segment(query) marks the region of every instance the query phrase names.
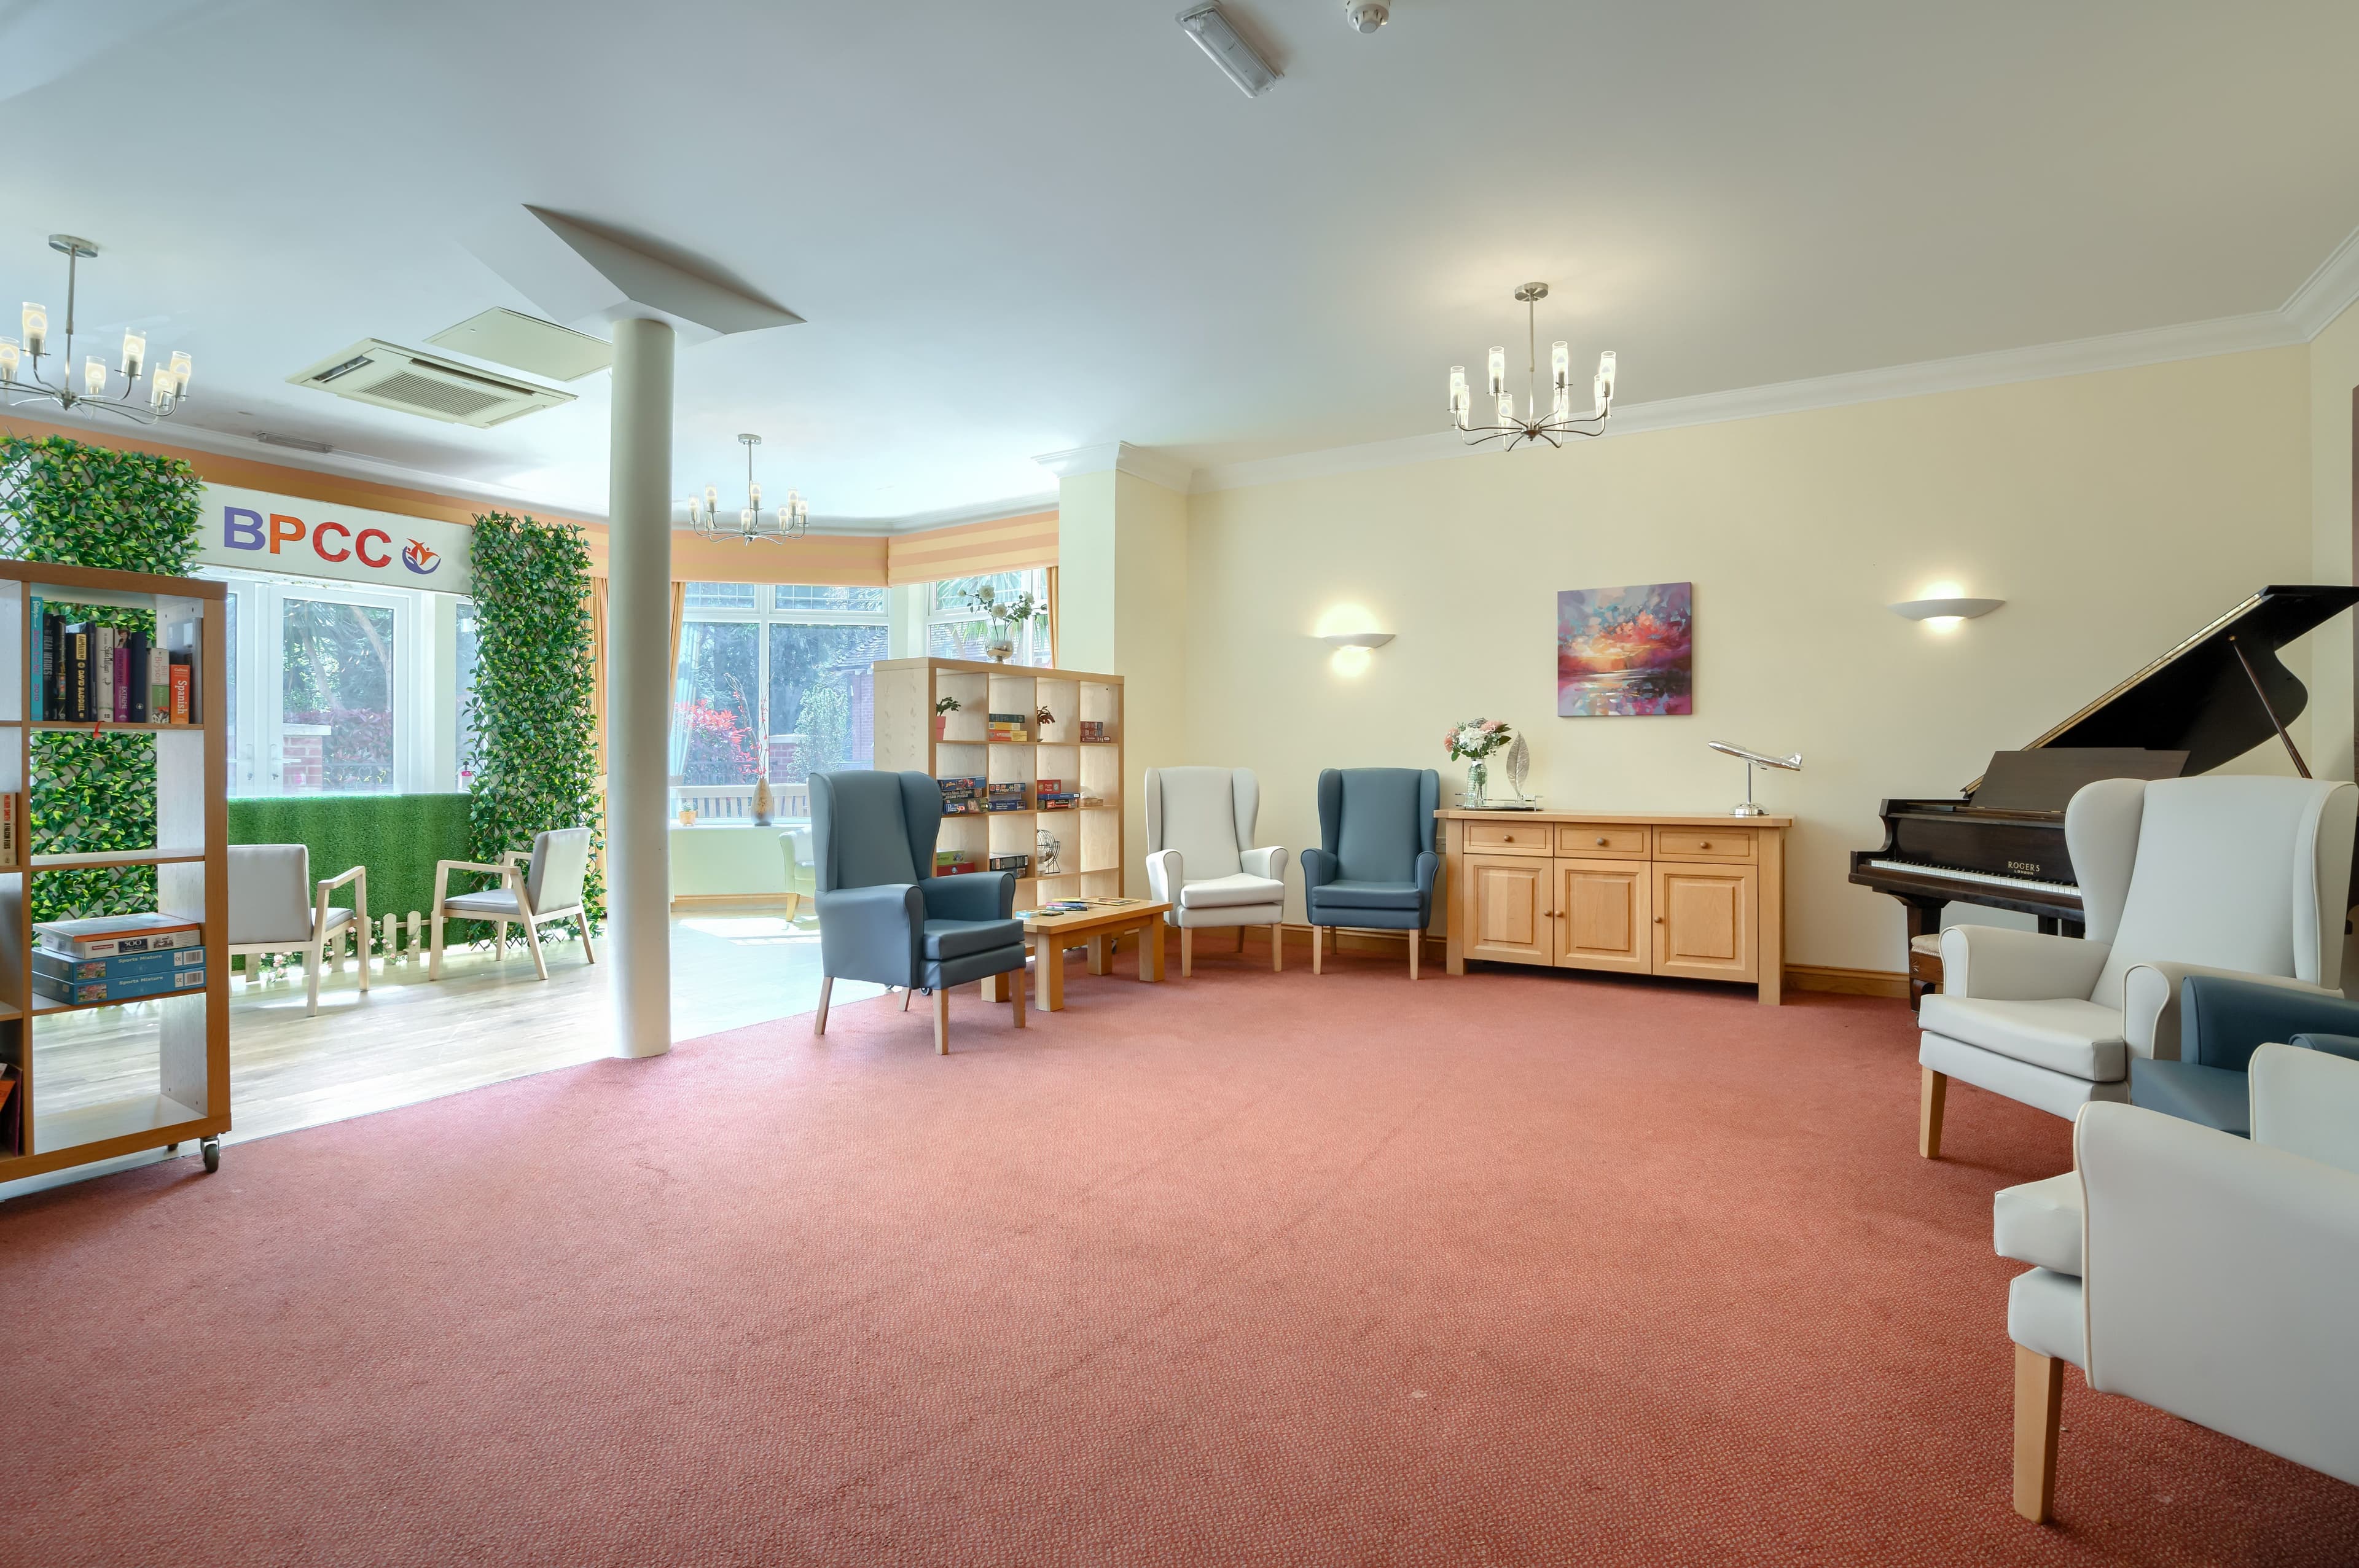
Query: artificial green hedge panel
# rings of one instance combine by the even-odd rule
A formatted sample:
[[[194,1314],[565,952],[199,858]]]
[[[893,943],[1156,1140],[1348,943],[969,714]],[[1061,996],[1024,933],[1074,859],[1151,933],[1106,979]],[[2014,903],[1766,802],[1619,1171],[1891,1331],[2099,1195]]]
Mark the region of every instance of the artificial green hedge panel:
[[[587,825],[596,844],[603,833],[595,775],[592,627],[588,609],[589,554],[579,529],[496,512],[475,517],[471,549],[478,645],[473,706],[476,770],[471,781],[473,859],[490,864],[506,849],[528,848],[538,831]],[[593,852],[584,900],[594,924],[603,917],[602,860]]]
[[[375,919],[391,913],[403,922],[411,911],[430,914],[436,861],[470,859],[470,795],[451,794],[239,797],[228,802],[229,841],[234,844],[306,844],[314,882],[337,876],[356,864],[367,866],[370,911]],[[350,906],[351,889],[339,889],[334,901]],[[454,881],[454,890],[476,885]]]
[[[12,558],[185,577],[195,560],[202,484],[187,463],[156,455],[90,446],[61,438],[0,437],[0,554]],[[28,846],[37,854],[143,848],[155,842],[155,755],[152,737],[115,735],[96,736],[51,731],[33,737]],[[33,918],[44,920],[153,910],[156,880],[151,868],[46,871],[33,879]],[[71,619],[154,633],[152,614],[122,607],[60,605],[56,611]]]

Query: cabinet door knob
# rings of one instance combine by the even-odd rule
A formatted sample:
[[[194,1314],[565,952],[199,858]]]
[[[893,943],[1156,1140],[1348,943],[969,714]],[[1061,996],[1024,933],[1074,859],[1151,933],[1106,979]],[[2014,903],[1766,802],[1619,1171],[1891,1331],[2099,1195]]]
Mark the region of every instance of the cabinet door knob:
[[[1596,846],[1603,847],[1608,844],[1608,839],[1603,837],[1600,837],[1595,839]]]
[[[1707,840],[1701,840],[1700,846],[1700,849],[1704,850],[1709,850],[1712,847],[1711,841]]]
[[[1658,924],[1664,924],[1664,917],[1660,915],[1653,916],[1653,923]]]

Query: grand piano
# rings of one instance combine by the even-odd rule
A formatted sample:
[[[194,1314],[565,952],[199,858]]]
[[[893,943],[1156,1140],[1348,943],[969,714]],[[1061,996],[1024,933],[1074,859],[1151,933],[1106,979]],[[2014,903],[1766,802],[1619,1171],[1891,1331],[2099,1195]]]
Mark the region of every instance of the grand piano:
[[[2307,708],[2308,689],[2278,658],[2280,649],[2359,601],[2359,587],[2267,586],[2018,752],[2001,752],[1959,799],[1894,799],[1881,803],[1886,840],[1878,849],[1854,852],[1849,881],[1897,897],[1906,909],[1909,938],[1938,930],[1942,906],[1959,901],[2032,914],[2045,932],[2078,931],[2083,922],[2080,892],[2064,840],[2064,809],[2075,789],[2107,777],[2162,778],[2211,772],[2276,736],[2303,777],[2310,772],[2285,728]],[[1912,1002],[1930,977],[1912,951]]]

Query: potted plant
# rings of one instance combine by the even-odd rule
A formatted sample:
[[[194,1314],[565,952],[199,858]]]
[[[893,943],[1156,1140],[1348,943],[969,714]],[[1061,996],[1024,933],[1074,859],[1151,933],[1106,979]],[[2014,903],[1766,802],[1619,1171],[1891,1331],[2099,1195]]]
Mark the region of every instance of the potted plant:
[[[962,703],[953,696],[942,696],[934,706],[934,720],[935,741],[940,741],[946,739],[947,714],[962,709]]]
[[[1481,807],[1484,803],[1488,757],[1509,743],[1514,737],[1511,728],[1504,721],[1479,719],[1451,727],[1445,734],[1445,749],[1449,758],[1468,762],[1467,784],[1462,800],[1468,807]]]

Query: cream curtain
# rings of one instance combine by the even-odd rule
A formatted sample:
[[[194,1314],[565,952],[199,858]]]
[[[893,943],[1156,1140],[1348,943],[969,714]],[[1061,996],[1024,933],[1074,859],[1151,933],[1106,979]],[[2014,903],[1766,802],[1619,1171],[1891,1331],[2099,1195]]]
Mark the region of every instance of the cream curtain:
[[[1050,653],[1050,662],[1053,666],[1056,660],[1056,650],[1060,626],[1059,593],[1059,568],[1051,564],[1045,568],[1048,611],[1048,638]]]

